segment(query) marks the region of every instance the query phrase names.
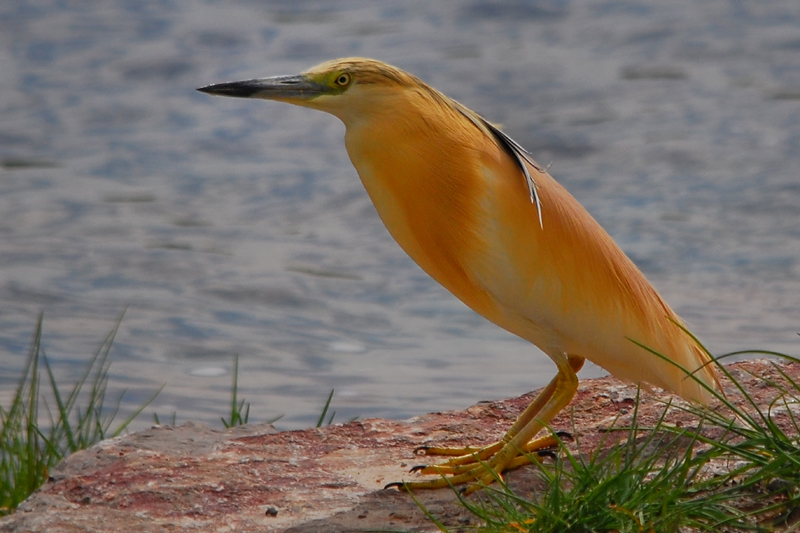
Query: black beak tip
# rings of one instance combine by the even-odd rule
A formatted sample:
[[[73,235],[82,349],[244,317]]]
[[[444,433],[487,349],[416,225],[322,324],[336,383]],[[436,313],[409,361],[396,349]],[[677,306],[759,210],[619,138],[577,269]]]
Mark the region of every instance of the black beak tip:
[[[204,86],[196,89],[197,91],[211,95],[234,96],[248,96],[254,92],[252,88],[243,87],[244,84],[237,82],[227,82],[225,83],[213,84]]]
[[[216,95],[234,97],[249,98],[262,91],[262,87],[259,82],[261,80],[245,80],[247,81],[227,82],[209,85],[198,88],[197,91],[212,95]]]

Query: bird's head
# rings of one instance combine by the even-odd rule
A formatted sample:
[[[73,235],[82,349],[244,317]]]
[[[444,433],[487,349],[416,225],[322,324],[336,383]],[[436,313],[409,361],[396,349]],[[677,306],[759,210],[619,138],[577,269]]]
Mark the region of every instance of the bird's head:
[[[335,115],[347,124],[353,119],[386,107],[387,98],[400,96],[406,89],[423,86],[423,82],[401,70],[376,60],[361,58],[343,58],[326,62],[311,68],[300,74],[221,83],[200,87],[199,91],[214,95],[247,98],[256,98],[279,101],[320,110]]]

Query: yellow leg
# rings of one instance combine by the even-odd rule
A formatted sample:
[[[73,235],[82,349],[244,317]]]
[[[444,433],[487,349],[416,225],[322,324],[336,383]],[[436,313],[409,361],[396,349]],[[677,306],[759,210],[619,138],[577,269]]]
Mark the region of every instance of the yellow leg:
[[[578,382],[576,373],[582,366],[585,359],[575,356],[566,356],[558,360],[559,373],[532,402],[519,417],[499,442],[482,448],[468,448],[453,450],[445,448],[424,448],[426,455],[459,455],[439,465],[416,467],[411,471],[426,474],[440,474],[440,478],[432,480],[405,483],[401,482],[391,483],[387,487],[405,488],[409,490],[442,488],[451,485],[475,482],[467,491],[489,484],[505,470],[526,464],[530,461],[528,453],[554,445],[552,437],[533,440],[537,433],[562,409],[570,402],[577,388]]]
[[[434,455],[459,455],[458,457],[437,465],[419,465],[414,467],[409,471],[424,474],[455,475],[464,473],[473,469],[477,463],[484,461],[493,455],[503,447],[503,442],[498,442],[483,448],[430,448],[426,450],[429,455],[433,455],[429,450],[443,451],[444,453]],[[540,455],[557,446],[564,439],[571,439],[571,435],[565,432],[557,432],[556,435],[549,435],[532,440],[525,445],[520,453],[504,470],[510,470],[522,466],[540,458]]]

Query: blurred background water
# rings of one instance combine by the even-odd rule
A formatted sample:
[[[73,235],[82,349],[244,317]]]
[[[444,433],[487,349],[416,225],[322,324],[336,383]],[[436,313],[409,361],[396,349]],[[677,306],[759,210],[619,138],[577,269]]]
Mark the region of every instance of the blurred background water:
[[[78,1],[32,0],[0,3],[0,397],[5,403],[23,366],[38,313],[44,311],[44,348],[61,380],[72,381],[123,310],[125,314],[112,351],[111,391],[128,390],[126,408],[167,384],[147,413],[217,423],[228,405],[232,356],[240,355],[240,397],[252,404],[251,421],[285,414],[278,427],[295,428],[313,424],[331,388],[338,421],[355,416],[401,418],[520,394],[546,384],[556,369],[540,351],[478,317],[428,278],[393,242],[378,219],[343,148],[343,127],[334,117],[282,104],[208,97],[193,89],[213,82],[295,73],[330,58],[358,55],[378,58],[406,69],[495,122],[534,154],[597,218],[715,354],[752,347],[799,354],[800,306],[800,4],[795,0],[732,0],[327,1]],[[589,367],[582,377],[602,375],[602,370]]]

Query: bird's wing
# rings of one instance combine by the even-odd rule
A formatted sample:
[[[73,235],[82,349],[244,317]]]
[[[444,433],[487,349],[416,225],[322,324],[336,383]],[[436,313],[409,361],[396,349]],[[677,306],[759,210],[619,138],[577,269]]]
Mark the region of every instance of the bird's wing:
[[[481,130],[495,139],[505,151],[515,159],[523,174],[526,180],[531,201],[536,205],[540,227],[543,227],[541,204],[536,184],[528,168],[528,164],[540,172],[545,172],[533,159],[530,153],[505,133],[482,117],[460,104],[454,102],[457,110]]]

